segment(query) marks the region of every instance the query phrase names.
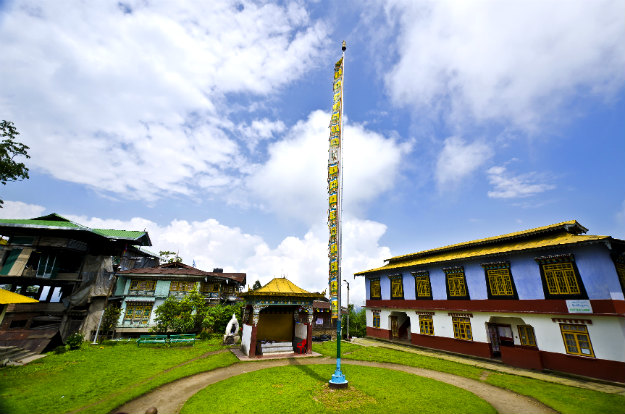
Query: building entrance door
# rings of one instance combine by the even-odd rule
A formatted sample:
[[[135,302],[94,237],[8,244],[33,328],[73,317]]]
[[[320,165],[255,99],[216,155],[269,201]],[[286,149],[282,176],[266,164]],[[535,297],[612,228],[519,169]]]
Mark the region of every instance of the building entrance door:
[[[392,339],[398,338],[399,334],[398,333],[399,328],[398,324],[398,320],[397,316],[390,316],[391,324],[391,331]]]
[[[488,335],[490,340],[491,348],[491,353],[492,357],[500,357],[501,353],[500,352],[500,340],[498,332],[498,325],[494,324],[487,324],[488,331]]]

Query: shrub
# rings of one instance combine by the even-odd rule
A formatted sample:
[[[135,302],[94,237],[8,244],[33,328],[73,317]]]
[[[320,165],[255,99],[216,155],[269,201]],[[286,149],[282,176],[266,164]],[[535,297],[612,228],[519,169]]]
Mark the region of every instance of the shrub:
[[[62,345],[61,346],[57,346],[53,351],[54,354],[62,354],[66,352],[67,352],[67,350],[66,346]]]
[[[84,339],[83,335],[77,332],[69,336],[66,340],[66,344],[69,345],[70,350],[75,350],[80,348]]]

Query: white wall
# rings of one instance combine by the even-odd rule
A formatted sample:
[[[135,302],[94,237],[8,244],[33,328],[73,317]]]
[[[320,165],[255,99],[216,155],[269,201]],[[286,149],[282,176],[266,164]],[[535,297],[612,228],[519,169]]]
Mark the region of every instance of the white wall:
[[[249,356],[250,347],[251,341],[252,327],[251,325],[243,324],[242,334],[241,345],[241,349],[243,353],[247,356]]]

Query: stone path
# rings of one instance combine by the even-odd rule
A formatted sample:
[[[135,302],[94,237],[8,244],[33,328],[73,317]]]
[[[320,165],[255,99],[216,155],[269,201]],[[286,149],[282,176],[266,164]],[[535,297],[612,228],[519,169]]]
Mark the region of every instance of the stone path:
[[[548,382],[589,389],[606,393],[625,395],[625,386],[613,385],[606,383],[561,376],[527,369],[517,368],[502,364],[458,355],[426,350],[421,348],[384,341],[366,338],[353,338],[352,343],[364,346],[378,346],[431,357],[448,360],[478,367],[494,371],[542,380]]]
[[[299,359],[284,359],[245,363],[241,363],[188,377],[165,385],[118,408],[115,412],[134,413],[143,414],[149,407],[156,407],[159,413],[168,414],[179,413],[185,402],[193,395],[207,386],[231,377],[255,371],[274,367],[294,365],[326,364],[331,365],[335,364],[334,359],[327,358]],[[342,360],[343,364],[366,366],[397,370],[441,381],[469,391],[491,404],[499,413],[552,414],[557,412],[535,400],[479,381],[440,372],[394,364],[363,361]]]

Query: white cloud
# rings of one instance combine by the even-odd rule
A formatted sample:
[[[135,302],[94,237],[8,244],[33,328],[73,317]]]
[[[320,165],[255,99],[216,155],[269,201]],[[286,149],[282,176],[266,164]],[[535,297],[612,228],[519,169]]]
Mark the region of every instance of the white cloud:
[[[416,106],[420,113],[429,108],[435,116],[442,114],[457,122],[465,120],[490,120],[501,121],[526,131],[533,131],[556,115],[555,110],[568,99],[595,94],[611,98],[622,88],[625,80],[625,14],[625,3],[621,1],[504,1],[416,1],[398,0],[385,2],[385,10],[391,21],[398,23],[400,32],[396,45],[398,60],[389,72],[386,82],[393,99],[399,104]]]
[[[500,166],[495,166],[487,170],[489,182],[495,188],[487,193],[490,198],[521,198],[530,197],[555,188],[555,186],[551,184],[536,182],[544,179],[542,176],[535,172],[528,173],[514,176],[506,172],[506,167]]]
[[[493,150],[486,143],[478,141],[471,143],[467,143],[459,137],[449,137],[444,142],[444,146],[438,157],[437,161],[435,174],[439,190],[444,190],[455,187],[461,180],[475,171],[493,155]]]
[[[259,120],[255,120],[248,124],[240,124],[237,128],[245,140],[250,151],[254,151],[259,142],[264,140],[268,140],[275,137],[275,135],[283,132],[286,128],[282,121],[271,121],[265,118]]]
[[[321,292],[327,289],[328,279],[328,229],[321,225],[311,227],[303,237],[291,236],[285,237],[274,249],[259,236],[246,233],[239,228],[226,226],[213,219],[190,222],[183,220],[174,220],[166,225],[160,225],[152,221],[137,217],[127,221],[76,216],[65,216],[69,219],[92,228],[109,228],[131,230],[147,230],[153,243],[151,250],[156,253],[161,250],[177,251],[186,264],[191,264],[195,260],[197,267],[204,270],[211,270],[216,267],[221,267],[227,272],[246,272],[249,286],[259,279],[263,285],[275,277],[285,276],[297,285],[307,290]],[[381,266],[384,259],[392,256],[388,247],[378,245],[386,229],[386,225],[372,221],[349,218],[344,221],[343,245],[344,253],[342,278],[350,282],[350,301],[360,305],[364,304],[365,296],[364,280],[352,277],[355,272]]]
[[[319,222],[320,212],[325,213],[327,201],[327,170],[329,126],[330,113],[322,111],[313,111],[306,121],[300,121],[286,133],[286,138],[269,146],[269,160],[249,177],[247,184],[249,191],[261,200],[266,208],[283,215],[298,218],[308,223]],[[343,152],[345,210],[353,213],[361,210],[364,203],[370,201],[392,187],[398,174],[402,157],[410,148],[406,145],[366,129],[360,125],[347,123],[344,129]]]
[[[29,219],[43,215],[45,207],[37,205],[24,203],[25,202],[5,200],[3,205],[0,209],[0,218],[7,219]]]
[[[237,106],[230,97],[273,93],[301,76],[316,65],[326,33],[325,25],[311,20],[301,3],[291,3],[287,6],[250,2],[199,2],[149,3],[139,1],[91,4],[75,1],[44,3],[26,0],[5,5],[0,28],[0,42],[4,45],[0,60],[0,110],[5,118],[14,121],[24,142],[31,147],[29,166],[49,173],[56,178],[88,185],[100,190],[148,200],[160,197],[163,193],[192,194],[197,190],[194,181],[213,190],[230,181],[247,165],[231,132],[235,127],[230,119]],[[257,129],[260,138],[265,131],[262,126]]]

